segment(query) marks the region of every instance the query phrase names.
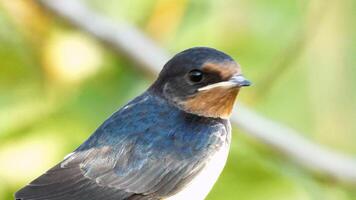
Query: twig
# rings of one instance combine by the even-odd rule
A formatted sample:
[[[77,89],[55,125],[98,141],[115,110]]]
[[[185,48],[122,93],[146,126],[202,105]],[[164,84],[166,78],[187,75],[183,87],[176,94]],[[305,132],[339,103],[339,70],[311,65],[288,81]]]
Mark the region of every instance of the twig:
[[[239,111],[232,114],[232,122],[249,135],[254,137],[263,143],[268,145],[281,152],[296,163],[305,168],[314,172],[320,173],[337,180],[351,184],[356,184],[356,160],[343,154],[334,152],[307,140],[301,136],[302,134],[288,128],[278,123],[265,118],[251,110],[239,104]],[[167,53],[156,45],[136,28],[123,22],[114,22],[92,11],[78,0],[39,0],[42,6],[64,19],[78,28],[85,31],[94,37],[110,45],[120,53],[123,53],[140,67],[153,75],[157,75],[163,65],[169,58]]]

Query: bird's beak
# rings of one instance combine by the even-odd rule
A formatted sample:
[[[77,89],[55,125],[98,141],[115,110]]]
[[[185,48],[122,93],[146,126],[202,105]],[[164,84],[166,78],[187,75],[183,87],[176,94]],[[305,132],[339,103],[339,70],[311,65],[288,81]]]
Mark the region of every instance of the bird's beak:
[[[251,85],[251,82],[245,78],[242,74],[234,74],[229,80],[208,85],[198,89],[198,91],[210,90],[211,89],[218,87],[228,88],[232,88],[239,87],[237,88],[249,86]]]
[[[229,80],[228,82],[230,82],[237,87],[243,87],[250,86],[251,84],[251,82],[245,78],[242,74],[239,74],[232,76]]]

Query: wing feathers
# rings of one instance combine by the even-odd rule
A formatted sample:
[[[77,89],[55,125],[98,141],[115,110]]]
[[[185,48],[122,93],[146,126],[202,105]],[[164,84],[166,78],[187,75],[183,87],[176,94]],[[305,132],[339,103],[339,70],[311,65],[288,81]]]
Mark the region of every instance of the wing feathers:
[[[223,121],[207,119],[182,112],[148,93],[139,97],[117,112],[99,127],[91,137],[72,154],[63,161],[19,191],[15,195],[17,199],[30,200],[96,200],[100,199],[111,200],[154,200],[163,199],[178,192],[199,173],[211,156],[226,140],[228,133]]]
[[[15,194],[15,199],[28,200],[81,200],[79,199],[94,200],[102,199],[111,200],[122,200],[127,198],[133,195],[133,193],[118,190],[113,188],[107,187],[102,187],[95,182],[83,176],[81,171],[79,167],[61,168],[59,164],[53,168],[43,175],[38,178],[22,189]]]

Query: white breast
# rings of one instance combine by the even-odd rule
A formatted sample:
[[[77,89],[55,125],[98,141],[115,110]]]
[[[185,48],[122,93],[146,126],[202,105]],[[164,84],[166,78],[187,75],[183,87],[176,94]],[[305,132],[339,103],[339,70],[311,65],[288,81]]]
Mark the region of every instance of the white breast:
[[[226,144],[217,152],[212,156],[210,160],[206,165],[204,169],[181,191],[173,196],[166,199],[167,200],[203,200],[208,194],[217,180],[225,165],[228,155],[229,150],[229,146],[230,145]]]

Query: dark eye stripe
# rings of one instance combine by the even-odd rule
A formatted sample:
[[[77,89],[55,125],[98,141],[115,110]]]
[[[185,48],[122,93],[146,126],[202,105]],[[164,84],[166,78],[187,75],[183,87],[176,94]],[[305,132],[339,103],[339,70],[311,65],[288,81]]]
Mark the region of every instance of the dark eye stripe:
[[[203,78],[203,72],[199,70],[194,70],[190,71],[188,75],[190,80],[191,81],[196,83],[200,82]]]

